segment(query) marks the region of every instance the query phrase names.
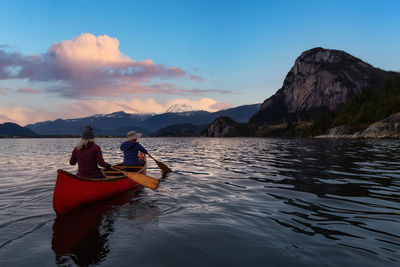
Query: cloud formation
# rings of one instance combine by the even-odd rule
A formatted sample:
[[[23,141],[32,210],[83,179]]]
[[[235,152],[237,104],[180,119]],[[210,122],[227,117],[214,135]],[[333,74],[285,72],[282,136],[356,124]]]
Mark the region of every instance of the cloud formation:
[[[40,90],[31,88],[19,88],[18,87],[17,92],[21,93],[32,94],[36,94],[41,92]]]
[[[11,90],[8,88],[0,86],[0,95],[5,95]]]
[[[70,104],[60,107],[61,113],[63,113],[64,117],[68,114],[68,118],[73,118],[85,116],[89,116],[95,114],[106,114],[123,110],[124,112],[131,113],[163,113],[170,107],[176,104],[185,104],[191,106],[193,110],[204,110],[212,112],[220,110],[220,107],[227,108],[226,103],[220,103],[213,99],[207,97],[196,100],[182,98],[165,101],[157,101],[152,98],[142,99],[120,100],[116,100],[112,101],[108,100],[83,100],[74,104]]]
[[[52,120],[54,115],[50,112],[46,110],[35,108],[37,109],[18,107],[1,107],[0,105],[0,123],[11,122],[17,123],[18,124],[22,126],[32,122],[36,122],[46,120],[48,120],[50,117]]]
[[[210,90],[204,91],[196,89],[183,89],[171,83],[162,83],[152,84],[159,81],[186,77],[193,81],[201,82],[203,79],[199,76],[187,72],[178,67],[172,66],[168,67],[163,64],[156,64],[151,60],[134,61],[119,51],[119,40],[106,35],[97,37],[89,33],[85,33],[72,39],[53,43],[45,54],[27,56],[16,52],[6,52],[0,49],[0,79],[25,79],[31,82],[49,82],[49,86],[45,91],[57,93],[64,97],[75,98],[90,98],[98,96],[116,96],[145,93],[180,94],[195,94],[211,92],[220,92],[217,90]]]

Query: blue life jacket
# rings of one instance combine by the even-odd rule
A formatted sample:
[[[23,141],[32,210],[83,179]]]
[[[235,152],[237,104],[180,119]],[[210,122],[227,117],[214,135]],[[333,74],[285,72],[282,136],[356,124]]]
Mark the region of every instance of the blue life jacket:
[[[139,161],[138,156],[139,151],[145,154],[148,154],[147,150],[137,142],[127,141],[123,143],[122,143],[120,147],[120,148],[124,153],[124,162],[123,162],[125,166],[135,166],[139,165]]]

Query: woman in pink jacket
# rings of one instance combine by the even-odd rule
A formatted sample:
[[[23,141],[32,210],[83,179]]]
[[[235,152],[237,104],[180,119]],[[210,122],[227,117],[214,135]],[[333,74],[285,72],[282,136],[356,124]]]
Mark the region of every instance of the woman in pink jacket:
[[[101,149],[94,141],[94,137],[93,130],[91,126],[86,126],[83,130],[82,139],[74,149],[71,156],[70,160],[70,164],[74,165],[78,162],[78,171],[77,175],[80,176],[92,178],[103,178],[104,175],[98,165],[107,168],[111,167],[111,165],[104,161]]]

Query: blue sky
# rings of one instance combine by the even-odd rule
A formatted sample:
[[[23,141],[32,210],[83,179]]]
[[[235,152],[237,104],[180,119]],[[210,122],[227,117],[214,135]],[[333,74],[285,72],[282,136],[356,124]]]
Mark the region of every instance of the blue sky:
[[[400,71],[400,1],[242,1],[196,1],[192,0],[168,1],[14,1],[2,1],[0,12],[0,51],[4,52],[0,66],[10,68],[11,57],[18,53],[22,68],[30,69],[40,63],[28,59],[33,55],[40,55],[45,65],[41,73],[10,76],[0,75],[0,122],[13,121],[22,124],[49,119],[87,116],[93,113],[107,113],[119,110],[130,112],[161,112],[171,104],[184,103],[211,111],[220,108],[262,102],[278,90],[295,60],[303,51],[319,46],[327,48],[343,50],[379,68]],[[117,51],[120,59],[118,67],[109,64],[116,61],[110,57],[104,66],[96,63],[80,70],[80,62],[71,61],[71,57],[80,57],[86,60],[86,54],[75,54],[77,45],[84,39],[100,43],[99,36],[107,36],[106,44],[118,42],[119,46],[106,48],[108,52]],[[117,77],[104,79],[92,70],[101,68],[123,73]],[[85,79],[66,67],[65,55],[57,54],[58,58],[51,57],[55,51],[68,51],[74,51],[68,54],[68,66],[89,77]],[[128,75],[122,64],[131,64]],[[144,75],[137,78],[130,70]],[[129,63],[123,63],[122,58],[130,58]],[[57,65],[57,72],[48,66]]]

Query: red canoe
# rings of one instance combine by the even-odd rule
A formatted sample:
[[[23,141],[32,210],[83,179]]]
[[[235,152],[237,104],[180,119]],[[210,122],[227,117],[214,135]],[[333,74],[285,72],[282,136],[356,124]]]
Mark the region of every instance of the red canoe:
[[[143,187],[115,170],[105,170],[107,178],[90,178],[80,177],[63,170],[59,169],[53,195],[53,207],[57,215],[60,215],[71,211],[83,206],[103,200],[119,194],[128,190],[133,189],[139,190]],[[146,174],[146,165],[142,167],[137,167],[138,171],[143,174]]]

